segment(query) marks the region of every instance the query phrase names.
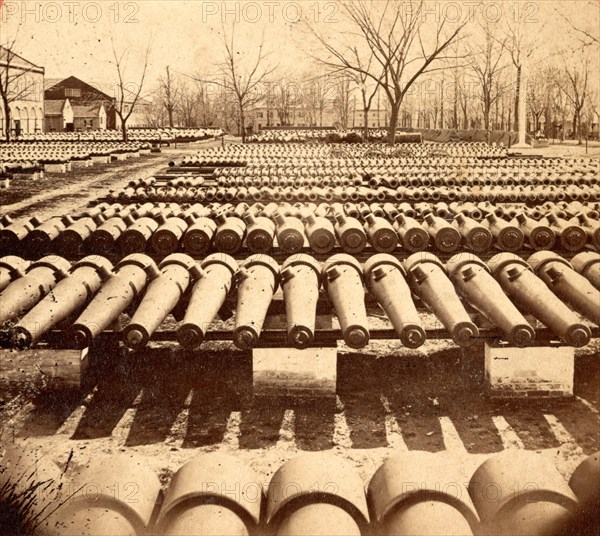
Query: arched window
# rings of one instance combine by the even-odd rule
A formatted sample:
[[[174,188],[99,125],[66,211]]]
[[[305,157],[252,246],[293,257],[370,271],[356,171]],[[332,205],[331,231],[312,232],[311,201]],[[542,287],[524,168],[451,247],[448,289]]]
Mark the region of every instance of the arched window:
[[[29,112],[27,108],[28,107],[24,107],[21,113],[21,130],[25,133],[26,133],[30,132],[29,125]]]
[[[21,111],[19,106],[14,106],[11,111],[11,129],[14,134],[19,135],[22,130],[23,126],[21,120]]]
[[[43,129],[43,113],[42,111],[39,107],[35,107],[32,109],[34,118],[33,132],[41,132]]]

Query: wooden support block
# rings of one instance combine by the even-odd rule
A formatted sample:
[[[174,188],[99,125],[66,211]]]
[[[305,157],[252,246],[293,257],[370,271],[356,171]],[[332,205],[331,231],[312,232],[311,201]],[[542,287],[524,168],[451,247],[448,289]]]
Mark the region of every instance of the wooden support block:
[[[255,396],[296,396],[319,397],[333,397],[336,393],[337,367],[337,348],[310,348],[301,350],[293,348],[255,348],[253,352],[253,383]]]
[[[77,350],[53,349],[46,348],[19,351],[2,349],[0,353],[0,389],[10,390],[21,387],[34,387],[56,390],[80,389],[84,382],[84,376],[89,365],[90,357],[88,349]]]
[[[44,172],[53,173],[64,173],[70,169],[70,165],[69,167],[66,163],[56,163],[52,164],[48,163],[44,165]]]
[[[574,348],[567,346],[544,346],[520,348],[514,347],[505,343],[493,344],[485,342],[485,374],[488,393],[493,397],[531,398],[546,397],[561,397],[573,395],[574,366]]]
[[[88,159],[84,160],[73,160],[71,161],[71,165],[72,169],[78,169],[90,167],[92,165],[92,161],[91,159]]]

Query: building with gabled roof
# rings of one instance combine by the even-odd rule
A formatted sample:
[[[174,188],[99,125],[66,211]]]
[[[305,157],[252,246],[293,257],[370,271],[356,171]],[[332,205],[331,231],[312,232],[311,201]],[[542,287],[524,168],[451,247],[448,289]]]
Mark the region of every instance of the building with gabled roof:
[[[51,85],[47,84],[44,93],[44,98],[46,102],[68,99],[75,108],[80,106],[87,107],[92,106],[94,112],[100,113],[100,104],[102,106],[106,115],[106,126],[97,128],[106,128],[113,129],[117,128],[116,113],[115,114],[116,97],[106,90],[103,90],[104,86],[103,84],[85,82],[74,76],[70,76]],[[89,122],[84,127],[83,122],[77,122],[78,114],[75,110],[74,129],[81,129],[89,129]],[[88,122],[91,118],[92,108],[81,109],[81,114],[87,115],[85,118]],[[83,121],[83,115],[80,116]]]
[[[68,131],[73,129],[73,109],[68,98],[63,100],[45,101],[44,112],[45,116],[45,132],[55,132]]]
[[[95,102],[97,103],[82,105],[73,105],[74,127],[75,131],[86,130],[106,130],[107,116],[104,105],[100,102]]]

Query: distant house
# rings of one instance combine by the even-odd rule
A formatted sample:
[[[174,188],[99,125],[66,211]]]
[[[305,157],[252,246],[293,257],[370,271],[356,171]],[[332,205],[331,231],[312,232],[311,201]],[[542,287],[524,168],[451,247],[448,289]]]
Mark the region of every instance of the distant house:
[[[264,101],[256,104],[250,112],[248,122],[253,132],[257,132],[264,128],[273,127],[312,127],[317,126],[328,127],[332,127],[336,120],[336,114],[331,103],[327,102],[322,111],[316,110],[310,111],[304,107],[299,105],[289,105],[285,111],[274,106],[267,107]]]
[[[127,120],[127,128],[138,127],[146,127],[150,126],[149,123],[148,118],[152,116],[152,102],[144,98],[140,97],[136,103],[133,111]],[[123,115],[127,115],[131,108],[131,104],[134,99],[134,95],[126,91],[123,109]],[[117,128],[121,129],[121,122],[119,117],[117,116],[116,120]]]
[[[86,129],[93,128],[90,126],[91,114],[98,112],[101,116],[100,107],[103,107],[106,118],[104,127],[95,127],[100,128],[116,129],[117,125],[115,109],[116,100],[114,96],[111,96],[110,91],[104,90],[101,84],[93,83],[87,83],[73,76],[60,80],[53,79],[48,82],[44,94],[45,101],[63,101],[68,98],[73,107],[87,107],[79,112],[82,121],[75,120],[74,129]],[[86,120],[85,127],[82,119]],[[100,120],[99,116],[97,120],[99,125]],[[78,117],[77,111],[74,118]]]
[[[106,130],[107,116],[104,106],[100,101],[89,105],[72,105],[69,99],[62,100],[51,100],[45,101],[45,118],[46,132],[52,132],[92,130]]]
[[[77,105],[73,106],[73,118],[75,131],[86,130],[105,130],[107,123],[107,114],[103,104],[100,102],[89,105]]]
[[[388,119],[388,111],[382,107],[368,110],[367,114],[368,128],[382,128],[387,127]],[[353,127],[364,127],[364,109],[355,109],[352,114],[352,118],[351,122]]]
[[[8,49],[0,45],[0,69],[7,69],[9,77],[19,81],[12,90],[18,89],[20,98],[16,98],[9,103],[10,111],[10,123],[8,127],[13,135],[18,136],[22,133],[30,133],[43,131],[44,109],[43,93],[45,68],[36,65]],[[5,133],[6,123],[3,106],[0,106],[0,137],[4,137]]]
[[[45,130],[47,132],[51,132],[74,131],[74,114],[73,109],[68,98],[64,100],[55,100],[45,101],[44,106]]]

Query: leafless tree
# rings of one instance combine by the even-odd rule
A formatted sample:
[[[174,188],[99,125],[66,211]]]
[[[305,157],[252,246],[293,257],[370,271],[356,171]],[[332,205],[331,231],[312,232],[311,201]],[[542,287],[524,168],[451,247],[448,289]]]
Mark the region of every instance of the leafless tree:
[[[228,132],[240,132],[239,102],[233,92],[226,90],[223,82],[214,82],[218,91],[211,100],[207,99],[213,119],[213,125],[217,126]]]
[[[572,130],[573,136],[577,136],[579,143],[581,143],[581,113],[586,103],[589,94],[589,88],[588,84],[590,67],[589,62],[585,61],[578,62],[568,62],[565,58],[563,70],[563,76],[559,76],[557,81],[560,88],[571,105],[573,110]]]
[[[598,89],[593,89],[589,91],[589,96],[587,100],[583,110],[582,115],[585,119],[582,123],[583,127],[583,135],[587,136],[592,128],[594,124],[598,125],[599,115],[599,108],[593,103],[598,103]]]
[[[338,77],[336,88],[335,96],[333,100],[333,105],[339,119],[339,123],[342,128],[346,129],[348,126],[350,114],[350,95],[352,90],[351,85],[351,78],[343,74]]]
[[[453,51],[454,59],[451,63],[450,67],[452,75],[452,128],[459,129],[469,129],[469,119],[472,106],[473,96],[473,81],[469,71],[469,63],[465,64],[460,58],[470,52],[469,48],[461,45],[461,43],[454,43],[451,47]]]
[[[377,94],[380,87],[379,81],[383,79],[384,73],[382,69],[376,82],[372,83],[367,73],[374,72],[374,67],[373,63],[375,58],[373,52],[369,52],[367,60],[363,60],[355,47],[351,52],[354,54],[356,63],[361,69],[357,71],[347,70],[347,74],[353,78],[354,82],[358,87],[360,91],[363,117],[363,140],[368,142],[369,136],[368,117],[374,98]]]
[[[353,29],[345,33],[349,39],[345,42],[337,41],[319,32],[315,25],[307,25],[330,57],[313,57],[333,69],[349,70],[366,75],[384,91],[390,104],[390,121],[388,129],[388,144],[394,144],[401,105],[407,93],[413,85],[424,73],[433,71],[436,62],[447,57],[445,53],[450,45],[457,40],[467,22],[456,25],[454,29],[446,30],[447,17],[436,18],[434,29],[426,21],[424,0],[409,3],[398,0],[387,0],[383,2],[348,1],[342,3],[342,9]],[[360,52],[359,47],[365,48],[373,53],[376,67],[375,71],[370,71],[356,61],[356,56],[365,57],[365,51]]]
[[[150,127],[155,128],[162,127],[166,124],[165,110],[163,105],[160,99],[153,99],[149,105],[145,106],[143,111],[144,119],[144,124]]]
[[[264,100],[267,105],[267,114],[271,113],[273,108],[277,112],[281,126],[286,126],[293,125],[295,120],[295,112],[300,100],[299,96],[300,90],[298,83],[291,77],[282,77],[278,81],[268,83],[268,88],[266,96]]]
[[[457,99],[459,104],[462,117],[462,129],[469,129],[470,122],[472,118],[472,112],[474,96],[473,85],[464,72],[459,78],[457,82]]]
[[[552,80],[548,78],[546,70],[538,69],[528,78],[527,89],[527,98],[528,108],[534,120],[533,127],[535,132],[540,131],[541,117],[547,117],[548,107],[550,103],[550,96]]]
[[[600,36],[598,32],[597,15],[592,18],[592,23],[591,27],[586,28],[575,24],[570,16],[566,15],[562,10],[555,8],[555,12],[566,22],[575,33],[584,47],[588,47],[592,46],[596,47],[600,46]],[[597,3],[593,0],[589,0],[586,2],[581,4],[578,9],[582,10],[586,8],[590,9],[591,13],[597,12],[598,8]]]
[[[331,95],[333,88],[331,81],[325,76],[320,76],[310,82],[304,93],[309,113],[312,118],[312,125],[323,127],[323,118],[327,105],[329,99]]]
[[[169,66],[166,66],[166,75],[159,77],[159,83],[162,95],[161,94],[162,103],[167,113],[168,119],[168,124],[171,129],[174,125],[174,116],[179,96],[180,88],[175,78],[171,72]]]
[[[12,40],[7,41],[5,45],[0,44],[0,96],[2,103],[4,113],[5,129],[5,139],[8,143],[11,138],[11,103],[29,98],[37,91],[44,91],[36,84],[35,77],[27,76],[36,69],[36,66],[25,60],[15,52],[18,34],[17,32]]]
[[[261,86],[273,71],[275,67],[265,64],[266,56],[264,49],[264,33],[254,60],[245,51],[249,47],[239,48],[235,40],[235,24],[233,24],[229,35],[223,25],[221,38],[224,49],[224,60],[220,66],[221,77],[212,81],[223,88],[226,93],[232,94],[237,103],[238,129],[244,143],[246,139],[246,112],[263,98],[260,91]]]
[[[120,55],[117,51],[113,39],[112,42],[112,49],[114,58],[114,62],[118,77],[118,82],[116,88],[115,111],[121,122],[122,137],[123,141],[128,141],[128,134],[127,123],[140,99],[145,80],[151,50],[150,39],[145,51],[143,67],[140,76],[139,83],[131,82],[126,82],[127,72],[127,63],[129,50],[126,48]]]
[[[563,76],[562,72],[555,70],[553,78],[554,88],[552,93],[552,97],[550,109],[554,118],[555,116],[559,125],[560,137],[561,141],[564,141],[566,134],[564,126],[565,125],[569,106],[569,100],[566,95],[562,90],[559,83],[559,79]]]
[[[507,22],[504,37],[499,43],[505,47],[516,71],[514,110],[514,130],[519,131],[519,104],[522,72],[524,64],[532,55],[538,44],[538,40],[535,32],[529,31],[524,27],[526,14],[522,13],[518,20],[511,20],[510,17],[506,17]]]
[[[490,116],[492,108],[496,101],[503,93],[504,87],[497,83],[502,71],[505,67],[503,63],[506,38],[500,39],[495,36],[493,29],[489,22],[483,25],[484,36],[482,45],[478,47],[474,46],[472,50],[472,60],[471,65],[472,71],[479,84],[480,90],[480,96],[484,127],[487,131],[490,127]]]

